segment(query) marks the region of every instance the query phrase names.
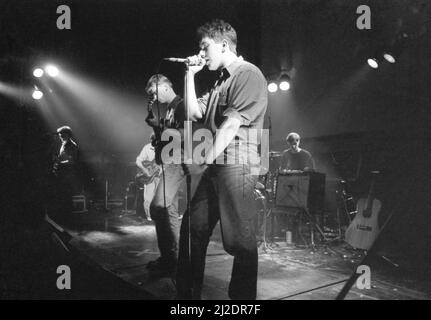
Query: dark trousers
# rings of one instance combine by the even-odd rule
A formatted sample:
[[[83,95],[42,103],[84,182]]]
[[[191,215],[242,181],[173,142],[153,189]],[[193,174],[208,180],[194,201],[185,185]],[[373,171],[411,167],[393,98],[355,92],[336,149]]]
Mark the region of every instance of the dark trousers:
[[[145,219],[147,218],[147,216],[144,209],[144,188],[137,186],[136,189],[136,202],[135,200],[136,215]]]
[[[203,282],[207,247],[215,225],[220,221],[223,244],[225,250],[234,257],[232,273],[228,296],[232,299],[240,299],[251,300],[256,299],[258,262],[257,246],[255,234],[255,227],[256,211],[253,191],[258,177],[250,175],[248,166],[238,165],[226,165],[222,166],[212,165],[203,174],[192,200],[190,215],[186,212],[181,225],[180,238],[179,259],[177,275],[177,285],[178,297],[182,299],[200,299]],[[188,221],[190,217],[190,258],[189,255],[189,234]]]

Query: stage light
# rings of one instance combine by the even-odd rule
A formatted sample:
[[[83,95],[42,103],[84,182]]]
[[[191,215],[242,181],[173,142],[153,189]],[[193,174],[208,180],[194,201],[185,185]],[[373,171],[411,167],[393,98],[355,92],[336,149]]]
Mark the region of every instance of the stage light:
[[[276,83],[272,82],[268,84],[268,91],[272,93],[276,92],[278,89],[278,87]]]
[[[377,69],[379,66],[379,64],[376,58],[369,58],[367,61],[369,66],[374,69]]]
[[[289,90],[290,86],[290,78],[287,73],[283,73],[280,77],[279,82],[279,86],[280,90],[285,91]]]
[[[38,100],[40,100],[43,96],[43,92],[41,91],[35,86],[35,88],[32,94],[33,99]]]
[[[290,85],[289,82],[286,81],[282,81],[279,85],[280,90],[285,91],[286,91],[290,89]]]
[[[408,47],[408,45],[410,41],[410,37],[407,33],[403,32],[397,35],[395,41],[382,51],[383,58],[388,62],[392,64],[396,63],[397,60],[400,56],[403,50]]]
[[[44,73],[43,69],[39,68],[36,68],[35,70],[34,68],[33,75],[38,78],[42,77]]]
[[[395,63],[396,61],[396,60],[393,54],[388,53],[384,53],[383,55],[384,59],[390,63]]]
[[[45,67],[45,71],[52,77],[56,77],[59,73],[59,71],[57,67],[53,65],[49,65]]]

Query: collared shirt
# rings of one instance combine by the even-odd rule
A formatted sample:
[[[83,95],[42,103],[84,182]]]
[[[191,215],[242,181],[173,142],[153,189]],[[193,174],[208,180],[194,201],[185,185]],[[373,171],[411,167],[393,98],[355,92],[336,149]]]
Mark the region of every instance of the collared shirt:
[[[67,161],[67,164],[68,162],[70,166],[75,165],[78,160],[78,147],[76,143],[72,140],[67,140],[66,142],[62,143],[62,144],[59,151],[58,159],[60,162],[63,161]]]
[[[70,139],[65,142],[63,142],[61,146],[56,160],[55,169],[59,174],[65,174],[74,173],[75,170],[78,163],[79,157],[79,150],[78,146],[74,141]]]
[[[160,119],[162,125],[159,124],[158,118],[154,115],[152,111],[150,112],[145,120],[148,124],[156,130],[163,130],[168,128],[172,128],[177,129],[183,127],[185,119],[185,109],[184,105],[183,100],[180,96],[176,96],[169,104],[166,111],[165,117]]]
[[[315,170],[315,165],[311,153],[306,150],[301,148],[300,152],[294,152],[291,148],[285,150],[282,155],[280,169],[295,170],[303,170],[307,168]]]
[[[145,161],[154,161],[155,159],[155,148],[150,144],[152,143],[149,143],[145,145],[136,159],[136,162],[141,164]]]
[[[167,112],[165,118],[165,128],[174,128],[176,129],[181,128],[184,126],[185,116],[185,109],[183,99],[179,96],[177,95],[171,102],[168,106],[167,108]]]
[[[166,113],[164,118],[160,119],[160,124],[157,117],[155,117],[151,110],[145,121],[153,128],[156,138],[156,142],[155,155],[157,164],[162,164],[161,154],[163,147],[169,143],[165,141],[161,141],[161,137],[163,132],[167,129],[180,129],[184,127],[185,115],[185,108],[183,99],[178,95],[168,104]]]
[[[257,144],[260,143],[259,136],[257,142],[248,140],[249,129],[256,129],[260,131],[263,127],[264,117],[267,107],[268,101],[266,80],[261,71],[254,65],[245,61],[242,57],[238,57],[235,61],[225,68],[221,70],[220,77],[215,83],[210,92],[198,99],[200,109],[204,115],[203,122],[212,132],[214,136],[216,131],[228,117],[232,117],[240,120],[240,127],[237,134],[225,151],[225,156],[233,156],[237,159],[245,156],[250,160],[250,146],[253,144],[257,152]]]

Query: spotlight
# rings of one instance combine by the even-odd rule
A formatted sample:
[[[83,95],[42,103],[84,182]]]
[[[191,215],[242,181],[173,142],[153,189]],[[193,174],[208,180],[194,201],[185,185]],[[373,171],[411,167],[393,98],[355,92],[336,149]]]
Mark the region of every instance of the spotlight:
[[[43,96],[43,92],[41,91],[35,86],[35,88],[32,94],[33,99],[38,100],[40,100]]]
[[[57,67],[52,65],[49,65],[45,67],[45,71],[52,77],[56,77],[59,73],[59,71]]]
[[[289,82],[286,81],[282,81],[279,85],[280,90],[285,91],[286,91],[290,89],[290,85]]]
[[[289,90],[290,86],[290,80],[289,76],[285,73],[281,75],[279,81],[280,81],[279,86],[280,90],[285,91]]]
[[[35,70],[34,68],[33,75],[38,78],[39,78],[43,76],[44,72],[41,68],[36,68]]]
[[[394,64],[400,56],[403,50],[407,48],[410,42],[410,37],[407,33],[403,32],[400,32],[396,37],[395,41],[388,48],[383,51],[383,58],[388,62]]]
[[[268,84],[268,91],[272,93],[276,92],[278,89],[278,87],[276,83],[272,82]]]
[[[386,52],[386,53],[383,54],[384,59],[390,63],[395,63],[396,61],[395,56],[392,54]]]
[[[367,61],[369,66],[374,69],[377,69],[379,66],[379,64],[376,58],[369,58]]]

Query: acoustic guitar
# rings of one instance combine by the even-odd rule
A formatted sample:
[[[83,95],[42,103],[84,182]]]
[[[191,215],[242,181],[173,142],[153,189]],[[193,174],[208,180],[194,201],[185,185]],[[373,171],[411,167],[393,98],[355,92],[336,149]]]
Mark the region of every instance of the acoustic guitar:
[[[359,199],[357,203],[357,214],[350,224],[345,233],[345,241],[353,247],[358,249],[369,250],[374,242],[379,233],[379,227],[378,218],[381,207],[381,201],[374,198],[374,191],[375,179],[379,171],[373,171],[372,179],[369,192],[368,197]]]

